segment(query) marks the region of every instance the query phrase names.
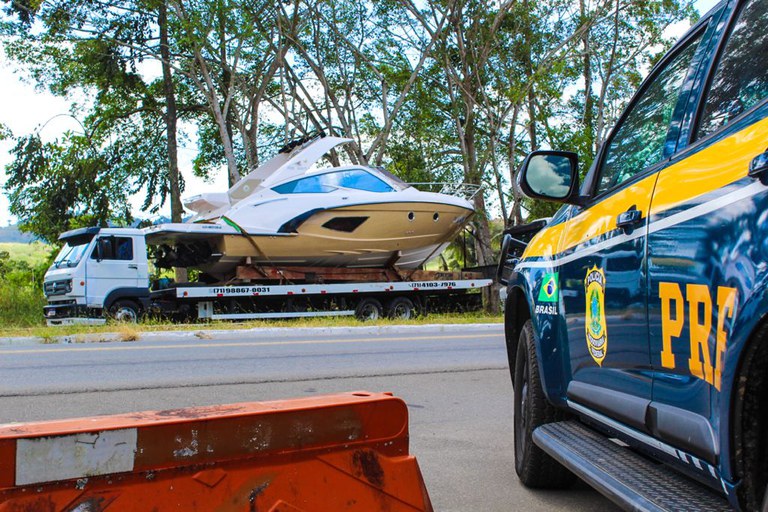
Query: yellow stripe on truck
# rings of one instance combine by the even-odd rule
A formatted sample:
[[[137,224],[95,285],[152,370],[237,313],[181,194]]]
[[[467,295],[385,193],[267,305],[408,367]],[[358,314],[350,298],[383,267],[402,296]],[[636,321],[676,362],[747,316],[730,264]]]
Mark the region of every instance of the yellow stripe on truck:
[[[768,149],[768,117],[664,169],[659,173],[655,173],[597,203],[567,221],[539,232],[529,244],[523,256],[523,260],[534,257],[553,256],[616,229],[616,217],[634,205],[648,216],[648,204],[652,196],[651,214],[658,214],[698,197],[724,187],[747,176],[751,160]],[[753,149],[745,152],[745,146]]]
[[[616,220],[618,215],[633,206],[647,214],[648,205],[658,174],[656,173],[614,194],[565,222],[541,231],[532,240],[523,255],[523,259],[539,256],[547,256],[554,255],[611,231],[616,228]]]
[[[643,212],[643,218],[647,215],[648,208],[658,174],[653,174],[616,193],[586,210],[568,221],[569,226],[561,245],[561,251],[581,244],[587,241],[616,229],[617,216],[633,207]]]
[[[659,179],[653,199],[652,214],[658,214],[695,198],[726,186],[747,176],[751,160],[768,149],[768,117],[708,147],[661,171]]]

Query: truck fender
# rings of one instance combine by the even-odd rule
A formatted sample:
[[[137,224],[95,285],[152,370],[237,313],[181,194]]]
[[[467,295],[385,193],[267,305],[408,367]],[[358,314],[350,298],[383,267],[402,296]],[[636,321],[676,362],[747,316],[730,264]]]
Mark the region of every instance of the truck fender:
[[[514,384],[516,363],[517,347],[521,331],[524,324],[531,316],[531,311],[523,287],[510,284],[508,288],[504,311],[504,322],[505,342],[506,346],[511,380]]]
[[[566,378],[568,371],[568,360],[563,360],[559,343],[561,338],[567,340],[567,334],[564,328],[565,323],[561,316],[539,315],[534,312],[533,286],[531,275],[517,272],[510,277],[505,311],[505,337],[511,378],[514,382],[516,352],[521,330],[527,320],[532,320],[534,335],[537,341],[536,350],[542,388],[548,400],[558,405],[563,405],[565,400]],[[548,333],[544,337],[541,333]]]
[[[104,301],[104,310],[107,311],[117,300],[124,299],[132,300],[138,303],[144,310],[148,309],[150,302],[150,295],[149,288],[135,287],[125,287],[112,290],[106,297]]]

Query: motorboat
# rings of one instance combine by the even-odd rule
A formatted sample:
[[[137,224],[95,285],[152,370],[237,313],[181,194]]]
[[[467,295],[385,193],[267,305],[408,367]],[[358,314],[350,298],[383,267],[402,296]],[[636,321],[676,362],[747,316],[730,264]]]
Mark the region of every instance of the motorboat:
[[[465,226],[474,212],[471,201],[479,186],[445,185],[437,192],[424,191],[408,184],[383,169],[359,165],[318,168],[317,162],[332,150],[353,139],[320,136],[286,145],[270,160],[244,177],[226,192],[201,194],[187,199],[183,204],[195,214],[184,223],[164,223],[146,228],[147,242],[158,248],[156,259],[160,267],[195,267],[219,279],[225,278],[237,265],[250,264],[284,266],[369,268],[392,267],[415,270],[436,256]]]

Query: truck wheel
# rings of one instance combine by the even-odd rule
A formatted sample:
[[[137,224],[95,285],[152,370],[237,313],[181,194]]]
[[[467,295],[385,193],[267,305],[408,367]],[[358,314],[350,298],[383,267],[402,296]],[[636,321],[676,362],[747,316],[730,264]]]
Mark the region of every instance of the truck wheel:
[[[360,301],[357,306],[355,312],[356,318],[361,321],[369,321],[376,320],[382,317],[383,313],[383,308],[381,303],[377,299],[369,298],[365,298]]]
[[[412,301],[406,297],[396,297],[388,304],[387,311],[387,317],[393,319],[406,320],[411,319],[417,316],[417,311]]]
[[[564,419],[565,415],[546,400],[541,384],[535,348],[535,341],[531,319],[528,320],[522,328],[517,349],[514,390],[514,437],[515,469],[522,483],[527,487],[556,489],[567,487],[576,479],[574,475],[532,442],[532,432],[541,425]]]
[[[109,314],[111,318],[119,322],[132,323],[137,323],[140,315],[140,307],[133,301],[121,299],[123,300],[117,300],[109,309]]]

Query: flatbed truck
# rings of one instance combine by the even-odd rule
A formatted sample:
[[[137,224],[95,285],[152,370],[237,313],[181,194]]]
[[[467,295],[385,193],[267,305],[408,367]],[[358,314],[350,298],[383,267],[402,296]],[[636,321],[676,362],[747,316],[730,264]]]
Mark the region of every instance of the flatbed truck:
[[[149,259],[144,229],[105,228],[91,227],[64,232],[59,239],[66,243],[43,279],[48,304],[43,308],[48,325],[104,323],[108,317],[121,321],[136,321],[144,315],[166,316],[179,320],[236,320],[325,316],[355,316],[364,321],[386,316],[406,319],[432,311],[466,310],[479,307],[481,298],[478,290],[492,283],[480,273],[385,269],[357,269],[253,266],[245,262],[228,281],[216,283],[195,282],[183,283],[150,284]]]

